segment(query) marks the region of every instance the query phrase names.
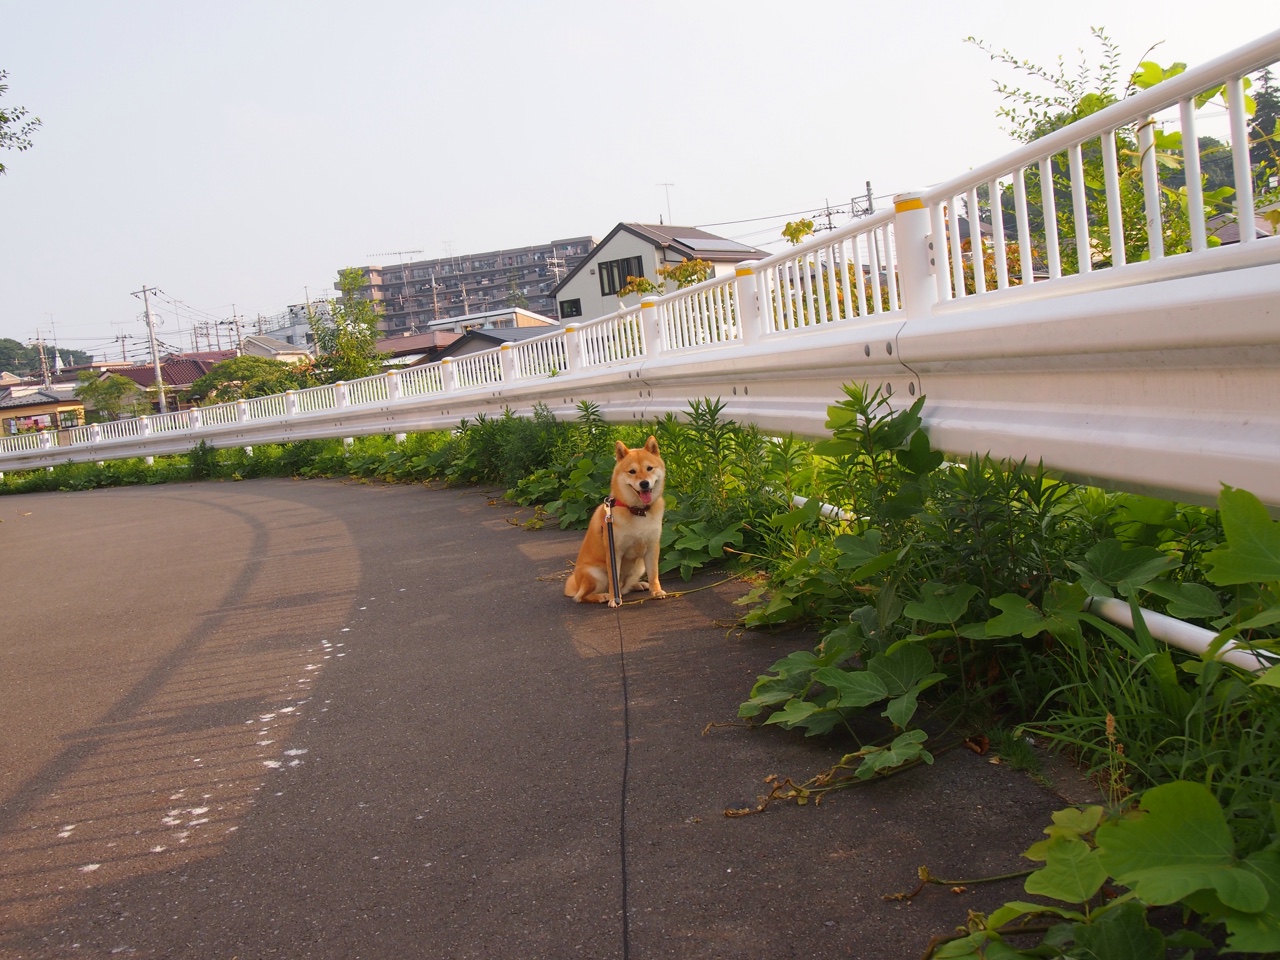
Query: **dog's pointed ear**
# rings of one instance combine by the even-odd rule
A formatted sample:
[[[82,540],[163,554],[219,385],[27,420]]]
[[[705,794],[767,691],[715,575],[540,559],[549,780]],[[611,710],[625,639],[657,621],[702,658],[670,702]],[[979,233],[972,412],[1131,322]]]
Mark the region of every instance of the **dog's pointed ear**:
[[[627,457],[629,451],[626,445],[621,441],[616,441],[615,454],[617,460],[620,461]]]
[[[647,440],[644,446],[645,450],[654,455],[658,455],[659,451],[658,444],[655,436],[650,435]]]

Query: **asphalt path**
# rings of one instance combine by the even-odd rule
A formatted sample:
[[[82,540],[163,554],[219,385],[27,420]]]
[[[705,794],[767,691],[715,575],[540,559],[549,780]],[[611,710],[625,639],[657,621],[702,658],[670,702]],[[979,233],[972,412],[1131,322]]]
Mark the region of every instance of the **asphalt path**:
[[[730,726],[756,675],[811,637],[744,634],[732,627],[743,586],[710,575],[664,587],[703,589],[611,610],[565,599],[561,587],[580,534],[520,526],[527,515],[481,491],[335,481],[276,479],[0,497],[0,730],[0,958],[16,958],[653,958],[919,957],[930,937],[1022,892],[1018,883],[927,888],[911,902],[883,898],[915,887],[917,866],[947,878],[974,878],[1028,867],[1017,854],[1036,839],[1061,800],[1019,774],[962,749],[948,752],[933,765],[807,807],[777,805],[760,815],[728,819],[724,810],[753,804],[771,773],[805,779],[840,757],[841,747],[774,730]]]

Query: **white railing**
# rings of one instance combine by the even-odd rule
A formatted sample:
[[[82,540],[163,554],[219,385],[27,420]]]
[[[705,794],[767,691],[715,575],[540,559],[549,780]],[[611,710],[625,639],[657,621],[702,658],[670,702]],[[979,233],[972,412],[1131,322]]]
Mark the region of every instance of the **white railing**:
[[[444,386],[441,366],[437,365],[413,367],[397,372],[402,396],[406,398],[430,396],[444,392]]]
[[[888,210],[851,224],[792,250],[763,261],[757,266],[761,310],[765,317],[765,330],[780,331],[802,328],[859,317],[866,318],[898,311],[903,307],[897,287],[897,268],[894,239],[894,211]]]
[[[684,411],[690,398],[720,396],[729,415],[778,433],[825,434],[825,411],[847,381],[870,381],[901,402],[925,395],[924,420],[936,447],[1039,460],[1068,474],[1135,488],[1213,499],[1222,482],[1251,489],[1271,505],[1280,501],[1280,238],[1255,238],[1241,77],[1280,60],[1279,30],[936,187],[896,197],[894,207],[717,278],[502,348],[354,381],[157,417],[111,422],[65,432],[0,438],[0,470],[186,450],[202,440],[224,446],[446,427],[478,412],[548,405],[556,415],[573,416],[578,402],[589,398],[611,419],[630,421]],[[1196,96],[1225,88],[1242,242],[1214,247],[1194,150],[1187,156],[1186,242],[1171,244],[1151,118],[1166,119],[1188,144],[1197,142]],[[1131,142],[1141,155],[1142,222],[1122,224],[1128,236],[1145,233],[1149,256],[1138,261],[1109,232],[1134,205],[1116,168]],[[975,251],[961,232],[961,217],[974,224]],[[1039,198],[1036,184],[1051,180],[1056,188]]]
[[[718,345],[742,339],[742,331],[734,308],[733,283],[714,279],[690,288],[680,296],[657,306],[666,349],[677,351],[712,344]]]
[[[501,383],[503,379],[499,353],[497,348],[453,359],[452,366],[456,384],[459,389],[466,389]]]
[[[638,359],[646,355],[645,338],[641,323],[641,306],[622,309],[614,314],[581,325],[575,329],[580,339],[582,362],[585,367],[596,367],[621,361]]]
[[[565,334],[558,332],[512,345],[515,367],[515,376],[524,379],[558,375],[568,371],[568,359]]]

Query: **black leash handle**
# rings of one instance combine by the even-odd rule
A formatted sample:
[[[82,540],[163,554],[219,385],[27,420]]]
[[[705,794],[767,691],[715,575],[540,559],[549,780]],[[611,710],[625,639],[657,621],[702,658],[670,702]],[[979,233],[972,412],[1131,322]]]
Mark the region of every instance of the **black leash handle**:
[[[612,508],[614,503],[614,498],[608,497],[604,500],[605,518],[610,564],[614,605],[617,606],[621,604],[621,598],[619,577],[614,536]]]

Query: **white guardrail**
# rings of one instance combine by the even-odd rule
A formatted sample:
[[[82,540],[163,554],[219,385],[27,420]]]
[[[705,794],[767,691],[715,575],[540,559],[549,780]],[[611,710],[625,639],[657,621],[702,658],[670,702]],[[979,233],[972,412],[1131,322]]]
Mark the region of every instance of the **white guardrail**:
[[[175,413],[76,428],[62,444],[51,432],[0,439],[0,470],[32,469],[61,463],[185,452],[202,440],[218,447],[447,428],[479,413],[530,413],[537,402],[570,419],[579,400],[592,400],[611,421],[637,421],[685,411],[691,398],[720,397],[726,415],[776,433],[823,436],[826,408],[852,380],[880,385],[902,404],[925,395],[924,420],[935,447],[1039,462],[1080,480],[1186,498],[1212,500],[1224,483],[1250,490],[1272,506],[1280,506],[1280,238],[1256,238],[1245,228],[1238,244],[1211,246],[1195,151],[1186,156],[1189,251],[1167,252],[1152,119],[1196,144],[1196,96],[1219,87],[1225,89],[1240,223],[1253,224],[1254,210],[1242,78],[1280,60],[1280,30],[1151,88],[941,185],[896,198],[895,207],[713,280],[498,349],[360,380]],[[1115,146],[1137,139],[1146,199],[1139,223],[1123,208]],[[1084,157],[1101,153],[1106,217],[1086,209]],[[960,233],[960,217],[983,208],[992,197],[994,230],[978,237],[981,256]],[[1055,162],[1071,182],[1043,199],[1045,216],[1033,221],[1029,195]],[[1149,254],[1128,263],[1106,224],[1147,232]]]

